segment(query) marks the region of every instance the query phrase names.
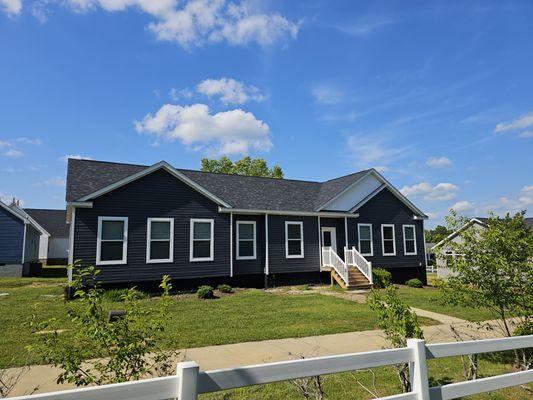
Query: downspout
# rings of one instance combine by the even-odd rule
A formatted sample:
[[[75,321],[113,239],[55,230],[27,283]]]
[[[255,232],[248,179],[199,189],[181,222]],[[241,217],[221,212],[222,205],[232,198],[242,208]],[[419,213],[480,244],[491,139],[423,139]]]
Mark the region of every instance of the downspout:
[[[318,216],[318,235],[319,253],[319,257],[320,269],[322,269],[322,252],[321,233],[321,225],[320,216]]]
[[[268,285],[269,265],[269,238],[268,215],[269,214],[265,213],[265,289]]]
[[[233,277],[234,273],[233,268],[233,213],[230,213],[230,277]]]
[[[72,207],[72,212],[70,224],[69,237],[69,241],[68,264],[68,279],[69,287],[72,282],[73,275],[74,251],[74,240],[76,207]]]
[[[345,222],[345,252],[348,248],[348,232],[347,221],[347,217],[344,218]]]

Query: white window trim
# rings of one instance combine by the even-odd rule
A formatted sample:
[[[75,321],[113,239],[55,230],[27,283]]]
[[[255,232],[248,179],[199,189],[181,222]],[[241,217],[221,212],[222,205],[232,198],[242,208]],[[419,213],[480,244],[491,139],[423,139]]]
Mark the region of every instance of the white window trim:
[[[237,242],[236,247],[236,260],[254,260],[257,258],[256,245],[257,241],[256,226],[256,221],[251,221],[244,220],[240,221],[237,221],[236,238]],[[240,256],[240,241],[249,241],[252,240],[253,242],[253,256]],[[240,232],[240,225],[253,225],[253,239],[241,239],[239,238]]]
[[[121,265],[127,263],[127,253],[128,231],[128,217],[98,217],[97,245],[96,254],[96,265]],[[120,260],[101,260],[101,248],[102,222],[105,221],[121,221],[124,223],[123,242],[123,258]]]
[[[408,225],[403,225],[403,233],[404,251],[404,255],[417,255],[417,251],[416,234],[416,226],[411,224],[406,224]],[[407,252],[406,247],[406,236],[405,232],[406,228],[413,228],[413,234],[414,248],[414,252]]]
[[[147,218],[147,233],[146,256],[146,263],[173,263],[174,241],[174,218]],[[165,239],[151,239],[151,222],[170,222],[170,236],[169,240]],[[160,241],[169,242],[169,258],[165,259],[150,259],[151,242]]]
[[[214,261],[214,219],[191,219],[190,222],[190,262]],[[210,223],[211,230],[210,235],[210,257],[204,257],[194,258],[193,255],[194,232],[194,224],[198,222]]]
[[[382,255],[385,256],[396,256],[396,248],[395,225],[393,224],[382,224],[381,227],[381,231],[382,251]],[[391,227],[393,236],[392,240],[393,244],[393,253],[385,253],[385,249],[384,242],[385,244],[384,232],[384,228],[386,227]]]
[[[357,224],[358,234],[358,248],[361,255],[366,256],[374,256],[373,239],[372,224],[368,223],[359,223]],[[370,228],[370,242],[371,246],[370,247],[370,253],[363,253],[361,250],[361,242],[360,227],[365,227],[365,226]]]
[[[286,258],[290,259],[297,258],[304,258],[304,239],[303,222],[301,221],[285,221],[285,242]],[[290,225],[296,225],[300,226],[301,235],[300,242],[300,254],[298,255],[289,255],[288,236],[288,226]],[[295,239],[290,239],[293,240],[297,240]]]

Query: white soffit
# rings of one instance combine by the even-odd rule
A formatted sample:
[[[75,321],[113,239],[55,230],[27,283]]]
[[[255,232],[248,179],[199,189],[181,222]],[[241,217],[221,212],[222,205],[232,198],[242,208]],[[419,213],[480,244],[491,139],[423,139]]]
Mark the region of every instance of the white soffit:
[[[352,209],[355,205],[359,203],[382,185],[382,182],[373,174],[368,174],[359,181],[336,198],[324,207],[323,210],[343,211],[347,212]]]

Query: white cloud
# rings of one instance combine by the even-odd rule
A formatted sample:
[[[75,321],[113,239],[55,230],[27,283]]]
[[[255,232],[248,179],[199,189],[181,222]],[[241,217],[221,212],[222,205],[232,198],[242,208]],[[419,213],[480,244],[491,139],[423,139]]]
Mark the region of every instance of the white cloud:
[[[405,186],[399,190],[406,196],[423,196],[424,200],[431,202],[432,201],[445,201],[450,200],[456,197],[459,187],[451,183],[439,183],[433,186],[427,182],[424,182],[410,186]]]
[[[378,137],[375,135],[359,134],[348,137],[346,147],[351,156],[354,160],[356,164],[364,166],[373,166],[378,162],[382,163],[383,162],[390,163],[404,156],[409,147],[394,147],[390,146],[386,143],[386,139]]]
[[[17,142],[26,144],[35,145],[40,145],[42,144],[42,140],[38,138],[32,138],[20,137],[15,139]]]
[[[68,154],[58,158],[59,161],[67,162],[69,158],[70,159],[80,159],[91,160],[92,158],[88,156],[83,156],[78,154],[76,155]]]
[[[451,160],[448,158],[443,156],[441,157],[429,157],[426,161],[426,165],[437,168],[449,166],[452,164]]]
[[[169,95],[172,100],[176,101],[182,98],[189,99],[193,98],[193,92],[189,89],[188,88],[180,90],[175,88],[171,88],[169,92]]]
[[[533,193],[533,185],[527,185],[522,188],[522,192],[527,193]]]
[[[519,137],[522,138],[532,138],[533,136],[533,130],[529,130],[531,131],[524,131],[519,134]]]
[[[458,201],[449,208],[454,210],[457,212],[461,212],[473,210],[475,207],[475,203],[464,200],[465,201]]]
[[[328,105],[335,104],[339,103],[343,101],[345,97],[345,93],[341,90],[335,87],[327,85],[319,85],[312,88],[311,93],[316,103],[324,105]]]
[[[20,157],[24,156],[24,153],[18,150],[14,149],[8,149],[4,154],[9,157]]]
[[[54,177],[42,182],[43,185],[50,186],[54,186],[65,187],[66,185],[66,181],[64,178],[58,177]]]
[[[21,12],[22,8],[22,1],[20,0],[0,0],[0,6],[1,8],[6,14],[11,15],[19,14]]]
[[[385,17],[375,18],[377,17],[366,17],[360,19],[354,23],[347,25],[335,25],[334,28],[345,34],[357,36],[365,36],[375,32],[383,28],[396,22],[396,20],[391,18]]]
[[[154,135],[158,139],[171,140],[179,140],[191,149],[211,152],[219,154],[247,154],[251,149],[259,151],[268,151],[273,147],[269,137],[270,129],[268,125],[254,116],[251,112],[246,112],[240,109],[210,114],[208,105],[202,104],[195,104],[188,106],[165,104],[154,114],[147,114],[142,121],[135,121],[135,127],[138,132]]]
[[[69,0],[68,4],[77,12],[86,12],[101,8],[106,11],[113,12],[123,11],[129,8],[134,8],[138,9],[154,18],[153,22],[148,25],[148,29],[155,34],[158,40],[175,42],[185,48],[199,47],[209,43],[225,41],[231,45],[243,45],[254,43],[264,46],[296,38],[299,28],[298,24],[287,19],[278,13],[265,14],[259,11],[254,7],[252,2],[242,1],[238,3],[228,0],[190,0],[186,1],[166,0]]]
[[[514,120],[510,122],[497,124],[493,132],[499,133],[497,132],[513,131],[525,129],[533,126],[533,112],[525,114]]]
[[[250,85],[248,86],[243,83],[230,78],[223,78],[219,79],[207,79],[201,82],[197,85],[196,90],[201,94],[211,97],[217,96],[224,104],[244,104],[250,101],[260,101],[264,100],[264,95],[262,95],[257,87]]]
[[[8,141],[4,141],[0,140],[0,147],[6,147],[10,146],[10,143]]]

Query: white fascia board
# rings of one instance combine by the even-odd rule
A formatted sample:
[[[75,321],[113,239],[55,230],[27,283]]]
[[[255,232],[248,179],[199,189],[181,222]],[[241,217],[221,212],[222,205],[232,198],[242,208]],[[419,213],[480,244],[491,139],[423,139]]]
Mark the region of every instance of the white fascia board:
[[[25,224],[29,224],[31,225],[42,234],[50,237],[52,235],[36,221],[25,211],[20,206],[16,205],[11,205],[13,206],[8,206],[9,210],[15,213],[20,217],[22,217]]]
[[[385,184],[383,184],[380,186],[372,192],[362,200],[359,203],[349,210],[351,212],[353,212],[361,207],[365,204],[376,195],[388,186]]]
[[[435,249],[439,247],[457,236],[462,232],[470,227],[475,224],[478,224],[484,227],[488,225],[487,224],[475,218],[473,218],[461,227],[447,236],[447,237],[443,239],[433,246],[430,250]]]
[[[0,206],[14,216],[26,223],[27,219],[25,216],[26,215],[22,215],[18,212],[14,210],[10,207],[4,203],[0,200]]]
[[[316,207],[316,211],[319,211],[323,209],[332,202],[341,196],[348,191],[354,186],[356,185],[365,178],[372,173],[373,170],[370,170],[354,182],[348,186],[336,195],[330,199],[325,203],[317,208]]]
[[[77,202],[84,202],[95,198],[112,191],[160,169],[164,169],[172,175],[197,191],[220,205],[227,207],[231,207],[230,205],[195,182],[177,170],[165,161],[161,161],[143,170],[129,176],[121,180],[80,198]]]
[[[278,215],[301,216],[316,216],[336,218],[346,217],[349,218],[358,218],[359,214],[355,213],[339,212],[319,212],[289,211],[285,211],[257,209],[239,209],[219,207],[219,212],[222,213],[247,214],[259,214]]]

